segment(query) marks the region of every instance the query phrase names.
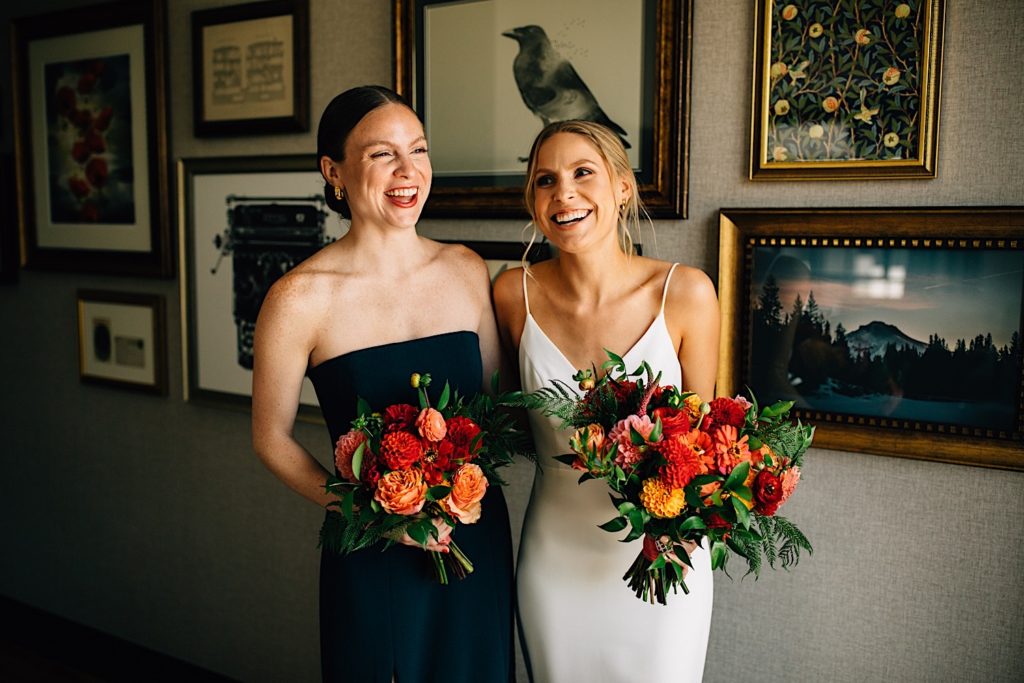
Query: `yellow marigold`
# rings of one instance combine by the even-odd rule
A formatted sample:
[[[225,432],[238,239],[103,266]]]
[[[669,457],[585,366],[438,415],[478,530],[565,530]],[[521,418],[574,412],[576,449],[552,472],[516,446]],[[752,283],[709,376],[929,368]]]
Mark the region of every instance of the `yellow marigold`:
[[[702,413],[701,408],[703,401],[697,394],[692,394],[684,400],[684,407],[693,424],[701,417]]]
[[[683,489],[669,489],[657,476],[645,480],[642,485],[642,490],[640,494],[640,500],[643,505],[654,517],[663,518],[672,518],[678,516],[686,505],[685,496]]]

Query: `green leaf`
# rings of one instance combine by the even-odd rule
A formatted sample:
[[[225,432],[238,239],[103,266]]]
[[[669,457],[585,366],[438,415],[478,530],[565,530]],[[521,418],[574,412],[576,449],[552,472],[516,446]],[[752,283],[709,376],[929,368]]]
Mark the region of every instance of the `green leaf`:
[[[434,501],[442,500],[451,490],[450,486],[441,485],[428,488],[426,495],[427,500]]]
[[[407,532],[412,539],[421,545],[425,545],[429,542],[430,533],[424,526],[422,521],[411,524],[407,527]],[[427,525],[433,526],[428,520]]]
[[[363,461],[364,453],[366,449],[367,441],[362,441],[353,454],[352,463],[351,463],[354,475],[357,480],[362,481],[361,474],[361,469]]]
[[[375,512],[379,512],[383,509],[377,500],[375,498],[370,500],[370,508]]]
[[[619,516],[603,524],[599,525],[599,528],[609,532],[617,532],[626,528],[627,524],[626,518],[623,516]]]
[[[726,489],[731,491],[740,486],[741,486],[748,476],[750,465],[749,461],[744,461],[734,468],[727,479],[724,485]]]
[[[703,529],[707,528],[705,523],[698,515],[693,515],[682,522],[679,526],[680,531],[685,531]]]
[[[367,401],[361,397],[357,397],[357,416],[361,417],[369,415],[372,413],[371,407]]]
[[[624,501],[616,506],[621,515],[626,515],[638,507],[633,503],[628,501]],[[614,499],[613,502],[614,505]]]
[[[728,553],[728,549],[725,543],[721,541],[715,541],[712,545],[711,551],[712,569],[716,569],[724,567]]]
[[[753,496],[752,491],[749,487],[745,486],[740,486],[733,490],[734,496],[738,497],[749,503],[752,502]]]
[[[744,527],[749,527],[750,521],[750,514],[748,509],[744,503],[737,497],[734,496],[730,498],[739,523],[743,524]]]
[[[653,561],[647,571],[655,571],[662,568],[666,565],[666,560],[664,556],[659,554],[657,558]]]
[[[341,509],[342,513],[346,519],[350,520],[353,518],[354,502],[355,490],[353,489],[344,495],[341,501]]]
[[[630,429],[630,440],[633,445],[644,445],[646,442],[646,440],[631,424]]]
[[[447,406],[449,402],[450,396],[450,387],[448,382],[446,381],[445,385],[439,398],[436,409],[439,411],[443,411]]]
[[[662,435],[662,422],[659,416],[655,421],[655,425],[651,432],[649,437],[649,441],[656,442],[660,440]]]
[[[670,565],[674,571],[675,575],[677,581],[682,582],[683,580],[683,572],[682,567],[678,564],[673,561]],[[684,554],[679,556],[682,560]]]
[[[499,370],[495,370],[492,374],[490,384],[492,392],[495,396],[499,395],[500,382],[499,379]]]

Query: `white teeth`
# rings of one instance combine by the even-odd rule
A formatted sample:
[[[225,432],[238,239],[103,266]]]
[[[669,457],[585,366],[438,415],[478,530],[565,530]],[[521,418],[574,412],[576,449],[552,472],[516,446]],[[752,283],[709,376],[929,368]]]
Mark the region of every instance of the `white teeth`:
[[[389,190],[385,192],[385,196],[398,197],[411,197],[417,194],[417,188],[400,188],[402,189]]]
[[[558,213],[553,217],[556,223],[563,224],[579,220],[584,218],[589,215],[590,211],[588,210],[578,209],[576,210],[571,210]]]

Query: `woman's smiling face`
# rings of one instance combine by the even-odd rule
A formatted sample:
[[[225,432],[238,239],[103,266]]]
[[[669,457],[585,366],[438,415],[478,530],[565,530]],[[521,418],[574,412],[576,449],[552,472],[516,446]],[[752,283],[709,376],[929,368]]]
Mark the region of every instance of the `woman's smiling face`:
[[[616,179],[597,148],[585,138],[575,133],[557,133],[542,143],[537,153],[536,166],[532,180],[534,193],[533,215],[537,226],[560,251],[577,252],[610,237],[615,243],[620,203],[626,198],[627,187]]]
[[[430,190],[432,173],[427,144],[422,125],[417,117],[409,108],[399,104],[387,104],[368,113],[352,131],[345,143],[345,160],[339,164],[340,177],[354,220],[398,227],[411,227],[416,225]]]

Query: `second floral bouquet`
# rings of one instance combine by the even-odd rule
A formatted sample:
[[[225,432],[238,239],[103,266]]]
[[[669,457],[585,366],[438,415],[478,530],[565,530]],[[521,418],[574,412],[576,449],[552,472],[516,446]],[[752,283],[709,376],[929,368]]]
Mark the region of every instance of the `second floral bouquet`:
[[[512,418],[502,409],[504,398],[478,394],[467,402],[446,383],[433,406],[429,398],[430,374],[413,373],[409,381],[418,398],[418,404],[394,404],[375,411],[361,398],[350,430],[337,440],[334,463],[339,476],[330,476],[325,487],[339,499],[331,503],[319,536],[322,547],[345,554],[381,542],[390,542],[407,533],[416,543],[426,546],[431,537],[440,538],[434,519],[453,527],[459,524],[473,524],[485,513],[481,505],[488,486],[503,483],[496,470],[511,463],[516,453],[527,453],[529,441],[525,433],[515,427]],[[447,585],[449,568],[460,578],[473,571],[473,564],[454,542],[447,541],[446,552],[431,551],[439,582]],[[492,382],[497,395],[497,376]]]
[[[814,428],[788,419],[793,402],[780,402],[764,407],[742,397],[720,397],[706,403],[696,394],[661,384],[647,363],[629,373],[622,358],[610,353],[602,368],[608,372],[598,380],[590,369],[573,376],[583,394],[561,381],[520,398],[519,404],[562,420],[562,427],[569,429],[569,453],[555,458],[583,472],[579,483],[596,478],[608,483],[617,515],[600,528],[613,533],[629,529],[624,541],[642,540],[642,549],[623,577],[639,599],[666,604],[667,592],[679,589],[688,592],[684,578],[690,560],[685,545],[709,543],[712,569],[725,568],[730,552],[746,559],[750,572],[757,573],[765,562],[787,568],[798,561],[802,549],[811,552],[811,544],[795,525],[775,513],[797,486],[804,454],[812,442]]]

